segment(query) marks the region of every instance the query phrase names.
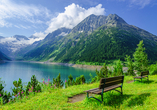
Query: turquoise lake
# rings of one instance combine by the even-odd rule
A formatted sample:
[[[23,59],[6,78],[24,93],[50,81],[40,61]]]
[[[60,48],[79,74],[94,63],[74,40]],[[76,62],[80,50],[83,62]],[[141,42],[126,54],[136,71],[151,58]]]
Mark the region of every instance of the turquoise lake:
[[[65,83],[65,80],[67,80],[69,75],[71,74],[72,75],[74,79],[79,76],[82,75],[84,75],[86,79],[86,81],[90,81],[90,75],[89,77],[90,72],[94,77],[96,75],[94,70],[83,69],[70,67],[68,66],[59,65],[45,64],[34,63],[24,62],[8,62],[0,64],[0,75],[1,81],[5,81],[6,86],[5,86],[4,90],[8,92],[12,92],[11,87],[13,88],[13,81],[18,81],[19,77],[20,78],[22,79],[22,83],[24,84],[30,81],[33,74],[34,75],[35,75],[38,80],[38,81],[42,82],[43,80],[48,81],[48,78],[50,78],[50,82],[51,81],[58,76],[59,72],[61,74],[61,78]]]

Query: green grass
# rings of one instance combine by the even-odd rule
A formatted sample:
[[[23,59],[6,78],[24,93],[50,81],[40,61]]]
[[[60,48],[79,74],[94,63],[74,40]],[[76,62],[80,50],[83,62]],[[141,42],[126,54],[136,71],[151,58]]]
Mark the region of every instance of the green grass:
[[[86,98],[82,101],[74,103],[68,103],[68,97],[71,97],[77,94],[83,93],[84,90],[86,90],[98,87],[99,83],[88,84],[72,86],[65,89],[45,89],[45,91],[41,93],[37,93],[34,97],[32,93],[32,95],[28,96],[28,98],[24,97],[23,99],[19,100],[18,100],[14,103],[9,103],[5,105],[0,105],[0,109],[8,110],[6,109],[13,110],[21,109],[26,110],[30,109],[39,110],[43,110],[41,109],[48,110],[54,109],[61,110],[73,110],[77,109],[86,110],[96,110],[94,109],[101,110],[122,110],[120,109],[126,110],[130,109],[131,110],[148,110],[157,109],[157,75],[152,75],[148,78],[151,80],[147,81],[148,80],[142,80],[145,82],[138,82],[138,81],[130,83],[127,83],[127,81],[133,80],[133,77],[129,76],[125,76],[125,78],[123,86],[123,95],[115,91],[108,92],[104,93],[104,100],[102,104],[96,100],[94,99],[88,99]],[[97,95],[94,96],[100,99],[101,99],[101,96]]]

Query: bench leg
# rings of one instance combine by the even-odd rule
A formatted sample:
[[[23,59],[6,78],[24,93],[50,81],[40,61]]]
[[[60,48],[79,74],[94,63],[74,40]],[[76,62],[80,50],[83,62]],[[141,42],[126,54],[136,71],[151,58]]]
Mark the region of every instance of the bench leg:
[[[87,91],[87,98],[89,98],[89,95]]]
[[[103,94],[101,94],[102,101],[103,103]]]
[[[123,94],[122,87],[121,88],[121,94]]]

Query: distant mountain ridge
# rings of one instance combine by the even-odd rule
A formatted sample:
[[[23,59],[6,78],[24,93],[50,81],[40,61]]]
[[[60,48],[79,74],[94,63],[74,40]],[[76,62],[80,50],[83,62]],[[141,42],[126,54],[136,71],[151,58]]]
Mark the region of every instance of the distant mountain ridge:
[[[11,58],[13,59],[17,56],[16,53],[18,51],[22,49],[23,48],[27,47],[27,46],[32,44],[33,42],[38,40],[39,39],[40,41],[39,37],[32,36],[28,38],[26,36],[20,35],[15,35],[11,37],[4,37],[0,36],[0,51],[7,55]]]
[[[59,62],[74,62],[78,61],[95,62],[105,62],[105,60],[116,59],[120,59],[124,60],[126,54],[131,55],[132,55],[140,40],[144,40],[144,43],[146,47],[146,51],[148,54],[149,59],[153,60],[157,60],[155,57],[157,54],[157,36],[154,35],[150,33],[135,26],[127,24],[122,18],[115,14],[111,14],[107,16],[99,15],[101,16],[91,15],[86,18],[71,30],[71,31],[68,35],[60,37],[59,39],[54,37],[55,36],[51,37],[51,42],[47,43],[46,40],[47,39],[49,35],[42,41],[45,45],[37,45],[35,48],[24,55],[24,59],[27,60],[36,60],[45,61],[51,59],[52,61]]]
[[[45,61],[50,60],[48,61],[61,62],[74,62],[72,63],[81,62],[104,62],[107,60],[115,59],[119,59],[124,60],[125,56],[128,55],[132,55],[140,40],[143,40],[149,60],[153,61],[157,61],[157,36],[154,35],[144,30],[132,25],[130,25],[123,20],[122,18],[115,14],[111,14],[107,16],[101,15],[97,16],[92,14],[86,18],[77,25],[72,29],[62,28],[56,30],[51,33],[48,34],[43,40],[37,41],[32,44],[19,49],[15,52],[16,58],[18,58],[21,60]],[[28,38],[28,39],[33,38],[31,39],[35,39],[35,35]],[[24,36],[21,36],[20,39],[25,39]]]

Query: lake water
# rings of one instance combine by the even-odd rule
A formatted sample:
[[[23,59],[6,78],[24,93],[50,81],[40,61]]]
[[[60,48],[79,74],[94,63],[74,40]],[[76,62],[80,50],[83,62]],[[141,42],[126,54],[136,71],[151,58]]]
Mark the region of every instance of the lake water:
[[[35,75],[38,80],[38,81],[42,82],[43,80],[48,81],[48,78],[50,78],[50,82],[51,81],[58,76],[59,72],[61,75],[61,79],[64,81],[68,79],[68,77],[70,74],[75,78],[81,75],[84,75],[87,81],[91,80],[90,79],[90,75],[89,77],[90,72],[94,77],[96,75],[94,70],[83,69],[70,67],[61,65],[43,64],[36,63],[22,62],[8,62],[0,64],[0,75],[1,81],[5,81],[6,86],[5,86],[4,90],[10,92],[12,92],[11,87],[13,88],[13,81],[16,80],[17,82],[20,77],[22,79],[22,83],[26,83],[30,81],[33,74],[34,75]]]

